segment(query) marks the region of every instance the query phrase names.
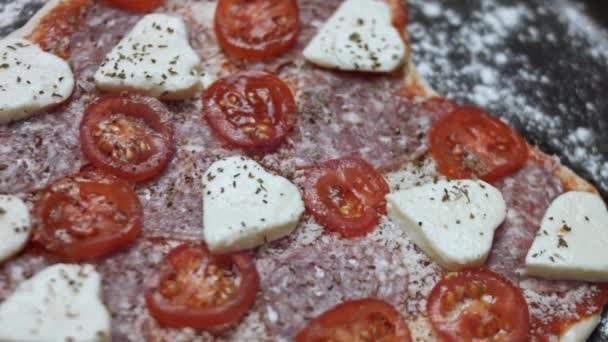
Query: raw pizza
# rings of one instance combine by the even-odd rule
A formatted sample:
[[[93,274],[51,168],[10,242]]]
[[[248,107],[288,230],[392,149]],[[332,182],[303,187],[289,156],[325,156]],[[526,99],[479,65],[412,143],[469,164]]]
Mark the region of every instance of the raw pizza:
[[[604,282],[608,281],[608,210],[594,188],[551,157],[529,145],[515,129],[480,108],[465,106],[437,95],[417,74],[411,61],[406,4],[399,0],[103,0],[51,0],[25,26],[0,42],[0,341],[36,341],[583,341],[591,334],[608,299]]]

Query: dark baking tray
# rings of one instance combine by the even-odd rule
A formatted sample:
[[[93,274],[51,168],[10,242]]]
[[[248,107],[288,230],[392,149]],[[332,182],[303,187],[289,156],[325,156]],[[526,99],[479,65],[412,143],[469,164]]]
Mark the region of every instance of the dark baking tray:
[[[608,176],[593,168],[594,164],[605,164],[608,174],[608,83],[608,0],[521,0],[410,0],[410,20],[423,35],[412,35],[415,61],[428,64],[423,73],[435,89],[462,102],[481,105],[495,114],[503,117],[520,130],[529,141],[539,146],[546,152],[559,156],[564,163],[598,187],[604,198],[608,198]],[[521,14],[529,11],[532,15],[519,18],[519,22],[501,37],[501,43],[493,45],[478,58],[495,72],[499,85],[503,83],[514,87],[509,93],[508,101],[493,101],[481,103],[468,91],[481,81],[475,72],[464,72],[460,67],[466,66],[473,56],[465,41],[456,39],[463,27],[480,30],[479,35],[492,34],[485,25],[471,25],[491,14],[493,9],[516,5]],[[6,6],[12,6],[10,12],[19,14],[12,21],[0,20],[0,36],[4,36],[25,23],[43,5],[41,0],[22,1],[0,0],[0,17],[7,15]],[[559,124],[550,128],[529,119],[522,111],[522,107],[509,102],[517,98],[544,115],[549,120],[559,117]],[[438,35],[443,35],[444,41],[450,51],[447,57],[452,68],[446,69],[445,56],[432,45],[420,43]],[[521,80],[518,73],[523,67],[545,77],[549,82]],[[572,132],[583,126],[593,137],[590,141],[572,142]],[[605,311],[603,323],[589,341],[608,341],[608,335],[603,332],[608,322]],[[492,63],[492,57],[507,51],[508,63]],[[458,17],[462,21],[449,23],[449,15]],[[429,13],[428,2],[436,5]]]

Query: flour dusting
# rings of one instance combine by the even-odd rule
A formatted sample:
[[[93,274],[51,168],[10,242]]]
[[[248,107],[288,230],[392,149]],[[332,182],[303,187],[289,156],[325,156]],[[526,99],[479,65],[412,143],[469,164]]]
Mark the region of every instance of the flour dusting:
[[[519,129],[531,143],[539,144],[547,151],[558,155],[586,178],[590,178],[604,192],[608,191],[608,147],[605,139],[600,139],[601,129],[596,122],[600,114],[597,108],[604,108],[603,99],[588,97],[595,92],[586,88],[585,79],[602,73],[585,66],[594,65],[606,74],[608,62],[608,33],[585,15],[581,6],[564,0],[554,2],[533,1],[517,4],[492,0],[481,0],[466,4],[443,1],[409,0],[411,17],[409,29],[414,58],[420,72],[440,94],[462,102],[477,105],[502,118]],[[567,62],[578,59],[578,64]],[[569,86],[578,88],[569,90]]]
[[[24,22],[35,13],[42,3],[41,0],[12,0],[8,1],[0,1],[0,37],[4,36],[16,29],[15,24]]]

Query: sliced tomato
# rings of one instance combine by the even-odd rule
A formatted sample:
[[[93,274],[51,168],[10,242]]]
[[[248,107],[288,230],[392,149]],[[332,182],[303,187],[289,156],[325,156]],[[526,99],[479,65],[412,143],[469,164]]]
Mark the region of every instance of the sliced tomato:
[[[33,210],[35,222],[33,242],[59,258],[72,261],[90,259],[109,254],[130,244],[137,238],[141,230],[143,212],[138,198],[127,182],[108,175],[103,175],[97,172],[89,172],[85,171],[58,181],[39,193]]]
[[[145,296],[148,309],[153,317],[163,324],[174,327],[190,327],[198,329],[207,329],[237,322],[245,315],[254,304],[259,284],[259,278],[255,264],[247,255],[239,254],[217,256],[211,255],[204,243],[188,243],[180,246],[171,251],[167,256],[161,267],[158,281],[150,288],[146,292]]]
[[[490,182],[500,179],[514,173],[524,165],[528,158],[528,148],[526,143],[519,133],[507,124],[497,118],[490,115],[478,108],[465,106],[458,108],[438,121],[432,128],[429,134],[432,154],[441,173],[453,179],[478,178]]]
[[[262,60],[274,57],[284,53],[296,44],[299,31],[299,10],[296,0],[219,0],[217,6],[214,20],[216,36],[221,47],[230,55],[238,58]]]
[[[508,280],[497,274],[487,270],[478,269],[449,273],[434,287],[429,296],[427,304],[427,313],[436,332],[446,341],[463,341],[483,340],[509,342],[518,342],[527,341],[530,328],[530,321],[527,303],[520,289],[516,287]]]
[[[108,97],[91,104],[87,109],[80,126],[80,134],[81,146],[83,153],[95,167],[103,171],[131,181],[143,181],[155,177],[164,169],[171,159],[173,152],[173,129],[171,121],[172,115],[164,105],[156,99],[137,95],[126,96]]]
[[[339,159],[328,161],[312,169],[309,173],[306,180],[304,197],[306,206],[315,219],[328,230],[339,233],[342,237],[351,237],[362,236],[372,231],[378,223],[382,215],[386,213],[386,202],[385,197],[390,191],[389,187],[382,175],[366,162],[358,157],[347,157]]]
[[[102,0],[106,3],[111,6],[115,7],[129,11],[136,12],[147,12],[155,9],[163,4],[165,0]]]
[[[384,301],[376,299],[361,299],[339,304],[308,323],[306,327],[296,337],[295,342],[310,342],[333,341],[338,342],[373,341],[400,342],[410,342],[411,338],[409,328],[397,310]]]
[[[215,132],[228,142],[239,147],[267,152],[277,147],[285,138],[294,126],[296,118],[296,107],[295,100],[288,86],[277,77],[269,73],[258,71],[248,71],[235,74],[219,80],[214,83],[208,88],[203,97],[203,108],[206,119]]]
[[[93,0],[72,0],[57,2],[52,9],[42,16],[37,22],[33,31],[24,36],[24,38],[38,44],[44,50],[52,53],[66,59],[70,56],[70,36],[79,30],[86,17],[88,7],[93,4]]]

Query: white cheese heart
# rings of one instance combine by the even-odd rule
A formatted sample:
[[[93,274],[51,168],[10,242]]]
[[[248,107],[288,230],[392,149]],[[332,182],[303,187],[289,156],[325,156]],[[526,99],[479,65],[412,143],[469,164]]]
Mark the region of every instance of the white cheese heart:
[[[30,216],[29,209],[21,199],[15,196],[9,195],[0,195],[0,263],[17,253],[25,246],[29,238],[31,232],[30,225]]]
[[[555,199],[546,212],[536,237],[526,257],[526,269],[529,274],[552,279],[579,280],[597,282],[608,282],[608,211],[603,201],[598,195],[585,192],[568,192]]]
[[[119,92],[127,90],[134,90],[147,95],[164,99],[183,99],[192,96],[201,88],[200,67],[200,59],[198,55],[189,45],[187,32],[184,21],[180,18],[163,14],[150,14],[142,18],[135,26],[107,56],[95,75],[96,86],[103,90]]]
[[[305,58],[311,62],[320,66],[342,70],[377,72],[391,72],[404,62],[406,53],[405,45],[397,29],[392,24],[392,19],[390,7],[386,2],[374,0],[346,0],[325,24],[305,49],[303,53]]]
[[[67,100],[73,92],[75,82],[73,74],[68,63],[62,59],[41,49],[38,45],[20,38],[7,38],[0,41],[0,124],[3,124],[26,118],[57,105]]]
[[[238,156],[220,160],[209,167],[203,179],[203,210],[204,238],[210,250],[216,253],[223,253],[247,249],[278,239],[290,234],[296,227],[304,210],[304,205],[298,188],[287,179],[270,173],[253,160]]]
[[[0,304],[0,341],[43,341],[47,342],[82,341],[104,341],[110,339],[111,315],[100,300],[100,276],[91,265],[59,264],[49,267],[39,272],[35,276],[19,285],[12,295]]]
[[[456,270],[469,267],[482,265],[486,260],[492,245],[494,232],[506,217],[506,204],[499,190],[487,183],[475,180],[464,180],[452,181],[446,180],[392,193],[387,196],[389,217],[400,225],[420,248],[443,267],[449,270]]]

